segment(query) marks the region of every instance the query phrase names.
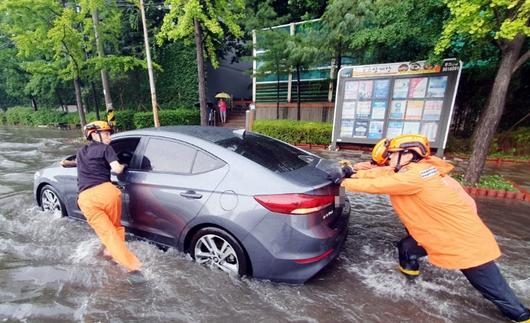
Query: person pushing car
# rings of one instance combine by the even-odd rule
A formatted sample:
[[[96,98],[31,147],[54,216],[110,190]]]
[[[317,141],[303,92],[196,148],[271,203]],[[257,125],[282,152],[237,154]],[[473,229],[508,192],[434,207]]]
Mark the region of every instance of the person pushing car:
[[[487,299],[494,303],[505,316],[516,322],[530,322],[530,311],[520,303],[500,272],[494,260],[500,256],[500,250],[491,232],[478,216],[474,201],[455,180],[446,175],[453,167],[439,158],[430,155],[429,141],[425,136],[410,134],[398,136],[385,142],[386,149],[374,151],[379,158],[378,166],[384,166],[388,160],[389,167],[376,167],[365,170],[360,170],[349,178],[344,179],[341,185],[351,192],[362,192],[376,194],[388,194],[393,206],[409,235],[398,243],[400,271],[408,277],[413,278],[419,275],[419,258],[428,255],[429,262],[441,268],[460,270],[472,285]]]
[[[121,191],[111,183],[110,178],[111,171],[117,174],[121,174],[126,166],[119,163],[116,153],[110,145],[112,129],[108,123],[103,121],[94,121],[84,127],[84,136],[90,142],[78,151],[75,162],[63,160],[60,165],[67,166],[77,166],[77,175],[79,195],[78,202],[79,207],[104,246],[103,254],[110,257],[131,272],[138,271],[142,265],[138,258],[125,246],[125,230],[121,223]]]

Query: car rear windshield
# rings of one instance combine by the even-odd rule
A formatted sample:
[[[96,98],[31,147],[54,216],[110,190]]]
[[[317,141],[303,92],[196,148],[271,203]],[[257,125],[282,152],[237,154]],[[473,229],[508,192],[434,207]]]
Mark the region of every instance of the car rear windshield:
[[[306,166],[313,159],[312,155],[306,154],[299,150],[280,141],[268,137],[246,132],[240,136],[232,137],[216,141],[215,143],[241,155],[275,172],[280,173],[292,171]]]

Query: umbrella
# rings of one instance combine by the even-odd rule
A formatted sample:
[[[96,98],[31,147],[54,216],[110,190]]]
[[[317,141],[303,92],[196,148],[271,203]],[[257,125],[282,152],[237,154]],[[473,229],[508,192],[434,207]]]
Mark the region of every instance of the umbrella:
[[[219,99],[222,98],[226,99],[230,99],[231,97],[228,93],[222,92],[221,92],[217,94],[216,93],[215,98]]]

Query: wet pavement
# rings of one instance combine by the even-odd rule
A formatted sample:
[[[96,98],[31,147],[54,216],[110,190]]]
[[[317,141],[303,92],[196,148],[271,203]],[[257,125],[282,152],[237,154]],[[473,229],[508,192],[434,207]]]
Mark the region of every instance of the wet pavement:
[[[132,241],[127,244],[145,264],[144,279],[135,279],[113,264],[97,256],[99,241],[86,223],[43,213],[34,206],[32,195],[33,172],[76,151],[81,144],[79,133],[44,129],[17,129],[0,127],[0,321],[50,322],[144,321],[159,322],[219,322],[223,321],[246,322],[492,322],[505,321],[496,308],[471,287],[460,272],[439,269],[423,261],[421,278],[414,284],[408,283],[396,270],[397,253],[393,244],[406,233],[393,212],[387,197],[363,194],[349,194],[352,206],[349,234],[344,250],[338,259],[322,272],[304,285],[295,286],[232,276],[197,265],[186,255],[175,250],[165,252],[146,242]],[[496,236],[504,255],[498,261],[504,275],[523,303],[530,306],[530,203],[520,200],[477,199],[480,214]],[[344,154],[317,152],[330,158],[344,158]],[[352,159],[366,158],[366,154],[349,153]]]

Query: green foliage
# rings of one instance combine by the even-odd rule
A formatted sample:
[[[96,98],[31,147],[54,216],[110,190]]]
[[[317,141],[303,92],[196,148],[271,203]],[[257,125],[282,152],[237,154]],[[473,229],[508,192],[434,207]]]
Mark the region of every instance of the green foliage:
[[[505,155],[513,156],[530,155],[530,128],[521,128],[510,131],[503,132],[496,134],[494,140],[493,149],[493,153],[496,153],[498,157]]]
[[[501,175],[485,175],[481,176],[479,182],[474,185],[467,183],[464,179],[464,174],[456,174],[451,176],[462,184],[462,185],[467,186],[473,186],[478,188],[482,188],[496,190],[503,190],[515,192],[519,191],[512,185],[512,183],[507,180]]]
[[[174,106],[193,106],[198,100],[197,95],[198,91],[196,57],[192,46],[185,46],[182,40],[161,46],[159,53],[159,60],[164,70],[157,74],[156,84],[157,94],[157,99],[160,105],[165,107]]]
[[[530,28],[528,25],[528,18],[530,15],[530,6],[527,0],[515,0],[511,1],[501,0],[493,0],[489,1],[477,0],[444,0],[451,13],[449,20],[446,23],[441,37],[436,45],[435,52],[440,54],[450,47],[454,46],[455,42],[464,40],[472,43],[474,42],[491,41],[496,40],[501,42],[513,40],[517,34],[526,35],[530,35]]]
[[[12,107],[14,108],[9,108],[6,112],[6,123],[10,125],[22,125],[31,126],[33,125],[31,115],[34,111],[30,108],[24,107]]]
[[[133,129],[135,128],[134,119],[135,112],[132,110],[118,110],[120,111],[115,111],[116,123],[116,128],[120,130],[128,130]]]
[[[522,127],[515,130],[502,132],[496,134],[487,156],[497,158],[498,157],[512,159],[526,159],[530,158],[530,145],[528,144],[530,141],[530,128]],[[470,138],[460,138],[450,135],[448,138],[446,152],[455,154],[470,155],[472,148],[472,142]]]
[[[164,17],[160,32],[157,36],[158,43],[162,43],[165,39],[169,40],[184,39],[191,43],[195,31],[194,22],[197,21],[202,28],[203,36],[203,45],[205,53],[214,67],[217,68],[219,64],[216,52],[216,44],[221,43],[230,33],[236,37],[242,37],[242,32],[239,25],[243,19],[243,10],[245,4],[243,0],[168,0],[165,4],[170,6],[170,10]]]
[[[193,109],[194,110],[181,108],[174,110],[168,110],[158,111],[159,119],[161,126],[176,125],[200,125],[200,117],[199,110]],[[136,128],[146,128],[154,126],[153,116],[152,112],[141,112],[134,114],[134,124]]]
[[[31,114],[31,118],[33,126],[44,125],[55,124],[61,122],[65,113],[63,112],[47,109],[39,109],[38,111],[34,112]]]
[[[33,126],[54,124],[58,123],[63,122],[66,114],[63,112],[43,108],[35,112],[32,108],[24,107],[15,107],[13,108],[9,108],[5,114],[7,124],[12,125]]]
[[[320,144],[328,145],[331,141],[332,127],[332,123],[311,122],[288,120],[256,120],[253,126],[253,131],[259,133],[291,143]]]
[[[325,16],[327,21],[341,30],[346,36],[344,40],[337,31],[331,32],[330,39],[337,44],[345,41],[349,51],[358,63],[373,63],[416,60],[428,57],[433,48],[442,29],[442,23],[447,11],[442,0],[429,0],[425,1],[407,0],[402,1],[384,0],[375,1],[357,0],[353,2],[349,0],[335,0],[328,7]]]
[[[6,121],[6,116],[5,112],[0,111],[0,124],[5,124],[7,120]]]

